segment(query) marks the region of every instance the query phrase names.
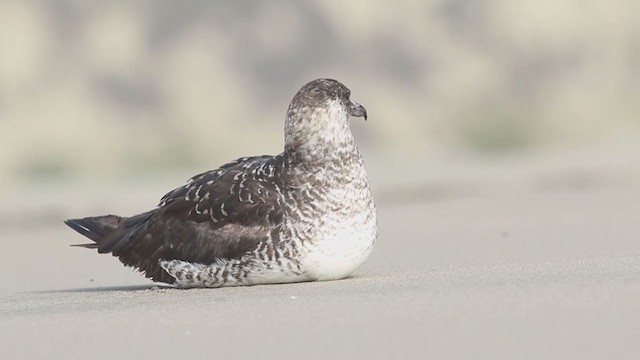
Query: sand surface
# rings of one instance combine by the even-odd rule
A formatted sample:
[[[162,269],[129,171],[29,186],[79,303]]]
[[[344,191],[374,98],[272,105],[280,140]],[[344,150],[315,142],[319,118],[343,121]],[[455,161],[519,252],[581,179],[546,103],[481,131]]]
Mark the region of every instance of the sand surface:
[[[120,265],[116,259],[66,245],[83,240],[59,222],[63,217],[111,212],[132,213],[153,205],[162,194],[185,178],[184,174],[142,183],[27,186],[4,192],[1,217],[0,359],[61,358],[67,359],[162,358],[185,356],[192,358],[269,358],[288,359],[373,358],[449,358],[532,359],[551,358],[640,359],[640,147],[631,142],[549,154],[488,160],[425,161],[424,168],[406,176],[393,175],[389,168],[407,175],[409,166],[393,159],[373,158],[367,159],[379,202],[380,238],[371,259],[350,279],[330,282],[214,289],[180,290],[158,286]]]

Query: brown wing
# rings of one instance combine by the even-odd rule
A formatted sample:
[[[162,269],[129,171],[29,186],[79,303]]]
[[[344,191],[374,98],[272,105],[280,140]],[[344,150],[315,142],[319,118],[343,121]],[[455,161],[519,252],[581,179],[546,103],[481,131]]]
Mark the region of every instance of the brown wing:
[[[124,264],[138,268],[155,281],[174,282],[172,278],[160,268],[158,261],[175,259],[200,263],[211,263],[218,258],[233,259],[255,249],[261,241],[276,233],[283,220],[283,212],[278,203],[279,188],[283,186],[282,177],[283,160],[279,157],[262,156],[251,158],[244,158],[225,165],[216,170],[197,175],[188,181],[186,185],[174,190],[163,197],[157,209],[130,218],[122,219],[115,230],[98,243],[98,252],[111,253],[119,258]]]

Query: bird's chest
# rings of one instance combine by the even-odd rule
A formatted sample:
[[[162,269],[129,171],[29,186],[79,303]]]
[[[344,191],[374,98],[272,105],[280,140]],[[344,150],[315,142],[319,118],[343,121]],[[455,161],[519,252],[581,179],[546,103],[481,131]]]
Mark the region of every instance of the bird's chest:
[[[365,262],[372,250],[377,234],[377,221],[376,212],[368,185],[367,186],[344,189],[338,189],[325,194],[323,203],[326,207],[324,211],[319,211],[317,216],[310,222],[300,222],[307,232],[303,242],[303,253],[301,259],[301,264],[306,273],[311,277],[317,280],[327,280],[343,278],[349,275]]]

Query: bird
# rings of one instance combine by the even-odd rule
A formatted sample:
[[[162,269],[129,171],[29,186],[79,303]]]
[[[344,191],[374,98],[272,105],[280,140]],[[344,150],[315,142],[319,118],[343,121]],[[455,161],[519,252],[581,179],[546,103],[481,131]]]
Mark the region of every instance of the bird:
[[[367,112],[364,106],[350,99],[351,91],[338,80],[320,78],[307,83],[294,96],[286,112],[284,132],[284,149],[279,155],[243,157],[192,177],[183,185],[165,194],[154,209],[129,217],[113,215],[95,216],[65,220],[65,224],[93,242],[75,245],[117,257],[124,265],[134,268],[153,281],[185,288],[237,286],[335,280],[348,277],[368,259],[378,236],[377,212],[363,159],[350,129],[350,119],[357,116],[367,120]]]

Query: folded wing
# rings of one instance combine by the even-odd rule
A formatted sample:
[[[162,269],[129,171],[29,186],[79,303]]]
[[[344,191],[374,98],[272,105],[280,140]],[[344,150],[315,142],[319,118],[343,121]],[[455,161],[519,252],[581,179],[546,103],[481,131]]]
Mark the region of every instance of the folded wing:
[[[239,159],[218,169],[200,174],[190,179],[185,185],[166,194],[156,209],[128,218],[123,218],[111,215],[102,217],[68,220],[66,224],[97,243],[86,247],[96,247],[100,253],[111,253],[125,264],[136,268],[155,281],[172,283],[174,279],[159,266],[159,260],[171,260],[176,259],[191,262],[209,264],[219,258],[234,259],[256,249],[260,242],[277,233],[282,225],[283,213],[279,203],[279,191],[283,187],[281,173],[284,165],[280,157],[263,156]]]

